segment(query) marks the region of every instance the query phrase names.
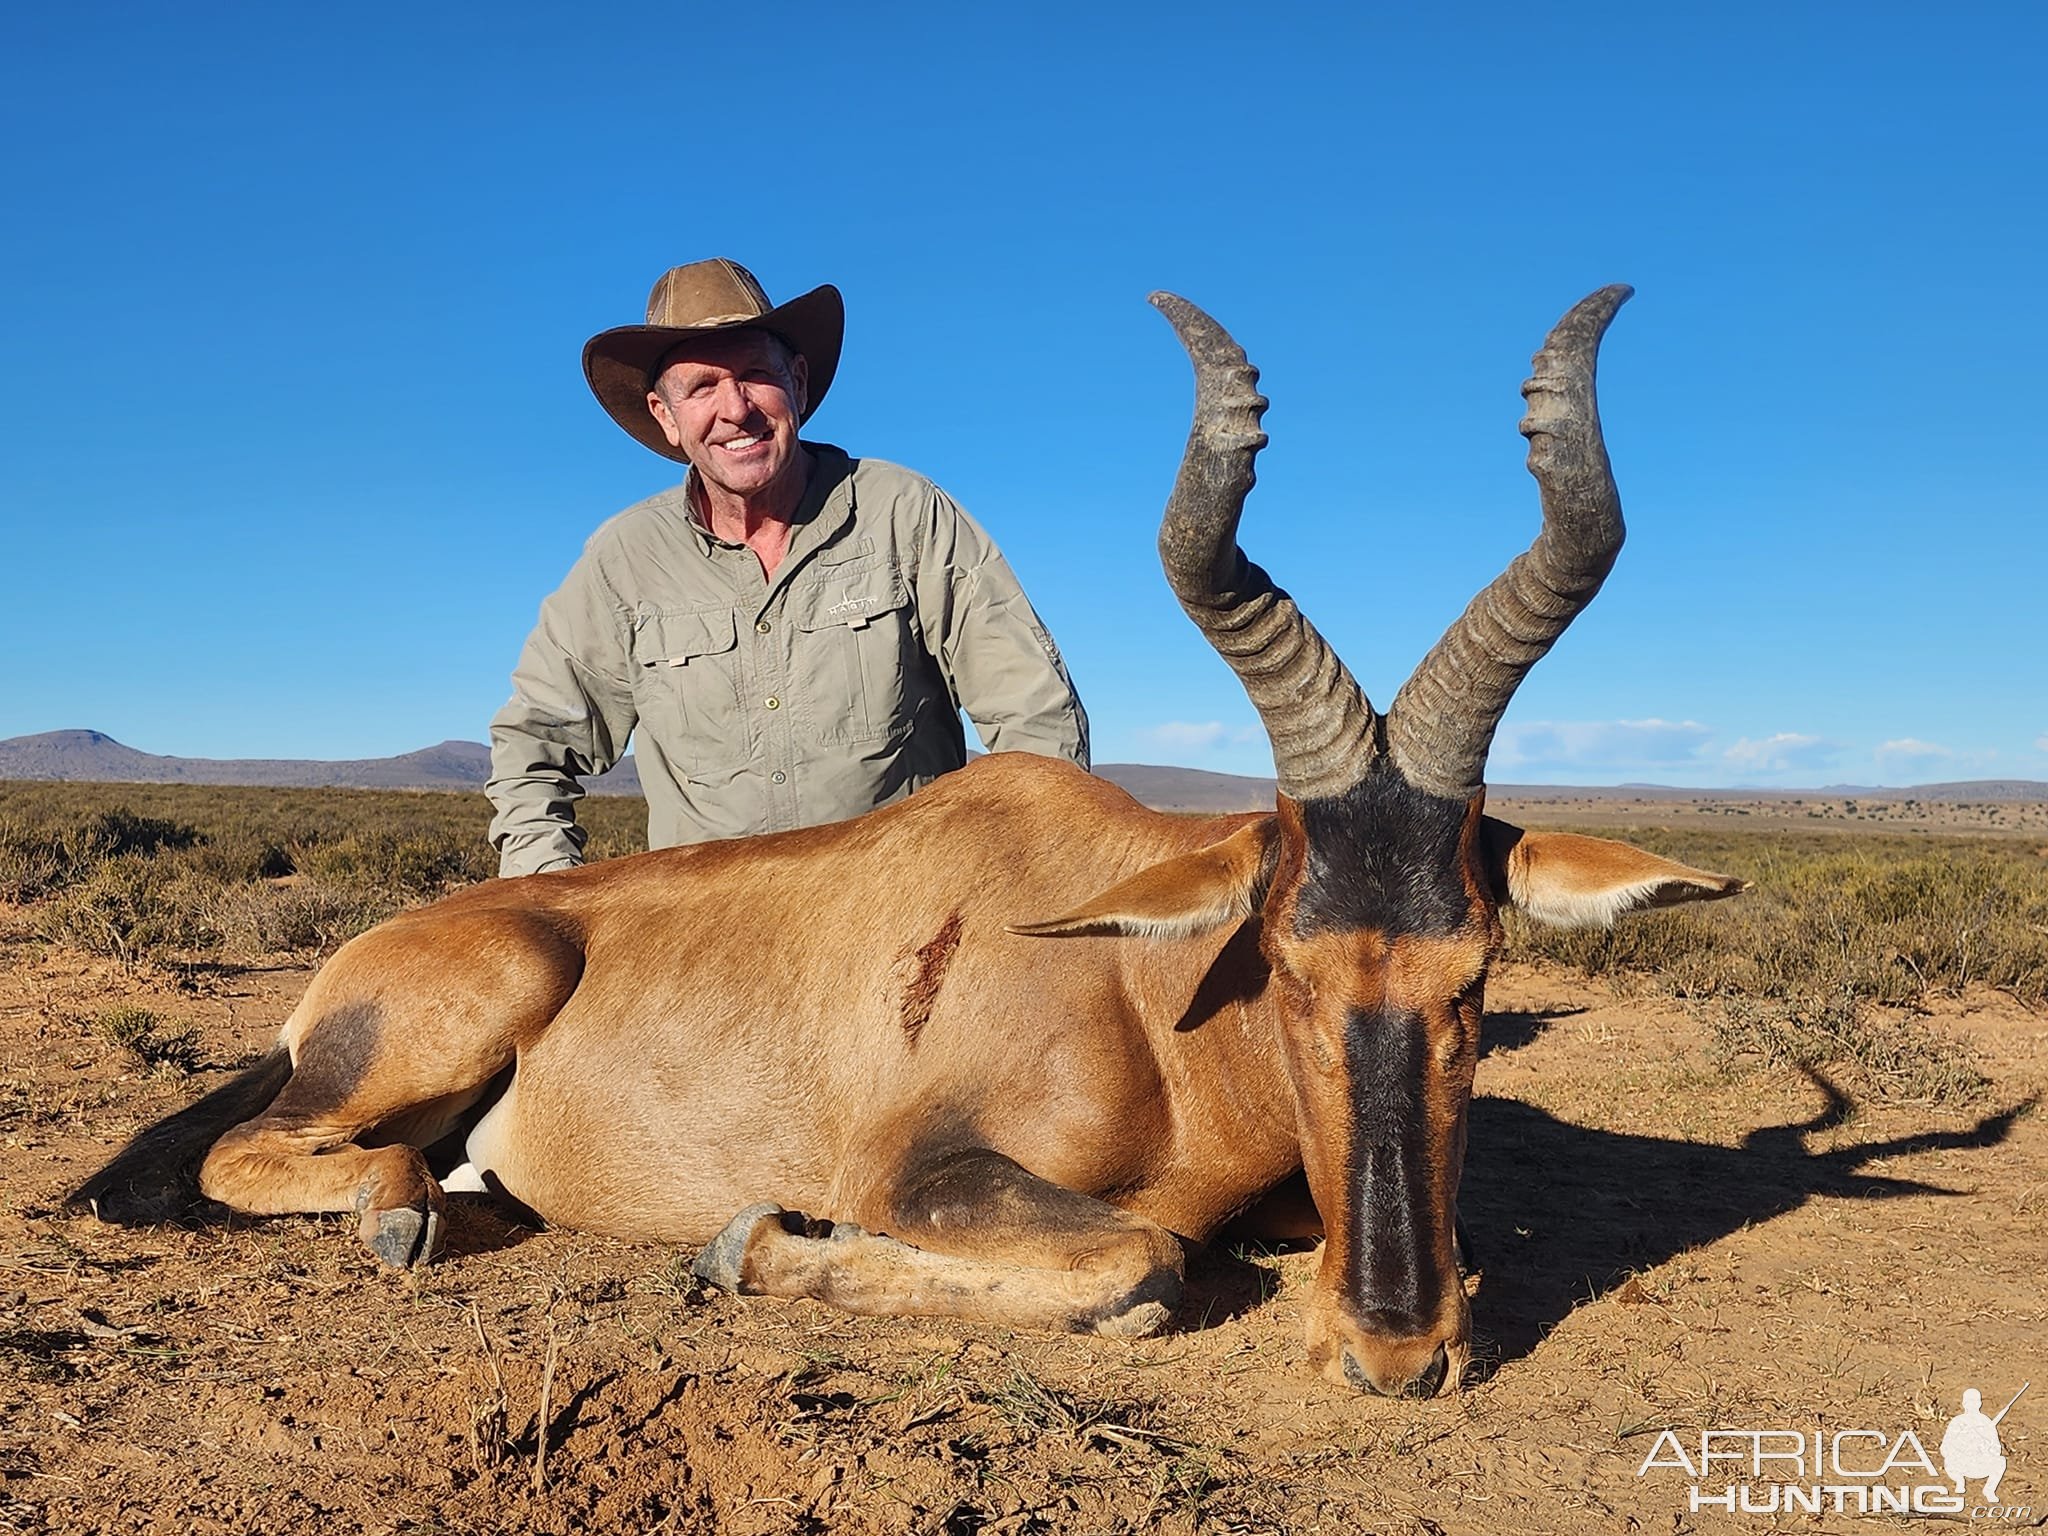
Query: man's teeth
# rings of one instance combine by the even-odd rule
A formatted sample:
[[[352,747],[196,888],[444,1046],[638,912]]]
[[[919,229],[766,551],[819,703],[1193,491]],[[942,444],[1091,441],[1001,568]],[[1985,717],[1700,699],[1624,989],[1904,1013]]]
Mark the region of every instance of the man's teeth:
[[[720,445],[730,450],[744,449],[752,446],[760,440],[755,436],[744,436],[729,440]]]

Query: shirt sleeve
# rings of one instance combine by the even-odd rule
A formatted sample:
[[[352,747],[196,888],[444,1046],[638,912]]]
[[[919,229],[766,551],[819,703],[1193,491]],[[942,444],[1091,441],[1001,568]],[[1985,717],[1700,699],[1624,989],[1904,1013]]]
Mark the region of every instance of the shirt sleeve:
[[[932,553],[919,572],[921,621],[954,695],[988,751],[1023,751],[1069,759],[1085,769],[1091,764],[1087,718],[1058,649],[996,545],[962,508],[934,489]]]
[[[499,852],[501,876],[523,875],[582,864],[586,832],[576,824],[575,805],[584,792],[577,779],[609,771],[622,756],[637,719],[630,679],[630,624],[627,612],[587,552],[559,589],[543,603],[539,620],[526,642],[513,675],[513,695],[490,723],[492,771],[485,791],[496,809],[488,836]]]

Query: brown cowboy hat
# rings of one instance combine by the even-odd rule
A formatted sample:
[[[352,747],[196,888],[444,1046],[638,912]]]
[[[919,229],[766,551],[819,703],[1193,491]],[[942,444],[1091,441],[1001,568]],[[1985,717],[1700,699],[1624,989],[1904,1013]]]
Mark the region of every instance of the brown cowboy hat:
[[[835,374],[843,341],[844,307],[840,291],[828,283],[780,306],[772,306],[757,280],[747,269],[728,259],[716,258],[671,268],[658,279],[648,299],[646,324],[615,327],[592,337],[583,351],[584,374],[600,404],[631,437],[665,457],[687,463],[684,453],[671,446],[648,408],[647,397],[657,363],[668,353],[692,337],[745,328],[767,329],[808,361],[808,391],[802,419],[807,421],[824,397]]]

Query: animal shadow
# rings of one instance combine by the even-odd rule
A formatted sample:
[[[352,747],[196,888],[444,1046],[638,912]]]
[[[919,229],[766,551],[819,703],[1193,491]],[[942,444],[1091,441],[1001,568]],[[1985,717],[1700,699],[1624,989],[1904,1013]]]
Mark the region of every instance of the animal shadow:
[[[1816,1196],[1863,1200],[1959,1193],[1941,1187],[1859,1171],[1870,1162],[1931,1150],[1987,1148],[2002,1143],[2034,1099],[1985,1116],[1967,1130],[1929,1132],[1810,1153],[1804,1138],[1844,1123],[1853,1106],[1847,1097],[1816,1073],[1807,1073],[1828,1098],[1824,1109],[1807,1121],[1757,1128],[1737,1148],[1580,1127],[1513,1098],[1477,1097],[1470,1103],[1469,1145],[1459,1205],[1487,1269],[1474,1303],[1475,1331],[1493,1340],[1501,1362],[1521,1359],[1578,1305],[1606,1294],[1631,1271],[1646,1268],[1741,1229],[1792,1212]]]
[[[1186,1269],[1186,1291],[1170,1330],[1177,1333],[1200,1332],[1253,1311],[1270,1300],[1282,1288],[1280,1270],[1270,1257],[1305,1245],[1290,1243],[1216,1243],[1193,1248]]]
[[[541,1223],[522,1208],[489,1195],[450,1194],[443,1212],[444,1225],[437,1254],[441,1259],[484,1255],[517,1247],[543,1228]]]
[[[1586,1006],[1563,1006],[1534,1011],[1487,1012],[1482,1018],[1479,1051],[1480,1059],[1500,1052],[1516,1050],[1529,1045],[1549,1029],[1555,1022],[1588,1012]]]

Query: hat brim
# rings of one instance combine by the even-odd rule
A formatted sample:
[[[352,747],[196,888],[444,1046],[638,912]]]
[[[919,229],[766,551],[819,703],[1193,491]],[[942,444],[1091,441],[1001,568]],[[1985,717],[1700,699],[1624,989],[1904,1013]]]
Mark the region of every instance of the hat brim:
[[[836,374],[844,336],[844,304],[838,288],[827,283],[763,314],[736,321],[700,327],[666,327],[642,324],[617,327],[598,334],[587,343],[583,353],[584,375],[599,403],[619,426],[638,442],[666,458],[687,463],[687,455],[670,444],[646,403],[652,370],[664,355],[691,338],[748,329],[769,330],[808,362],[807,400],[800,419],[806,422],[822,402]]]

